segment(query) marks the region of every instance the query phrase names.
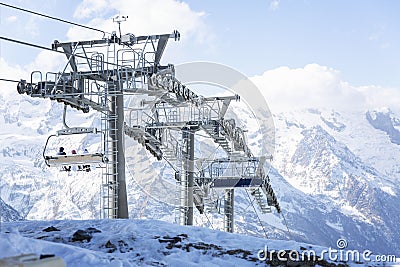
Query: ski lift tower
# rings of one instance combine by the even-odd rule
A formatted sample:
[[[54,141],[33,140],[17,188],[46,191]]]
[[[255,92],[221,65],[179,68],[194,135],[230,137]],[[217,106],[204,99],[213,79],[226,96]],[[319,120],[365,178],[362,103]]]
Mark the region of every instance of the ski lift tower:
[[[212,97],[205,97],[197,94],[188,87],[175,78],[174,69],[170,68],[161,71],[152,75],[149,80],[148,88],[163,95],[152,101],[142,101],[140,109],[134,106],[127,117],[125,128],[125,134],[144,146],[149,153],[159,160],[165,159],[175,171],[174,177],[177,182],[175,203],[177,207],[176,221],[183,225],[194,225],[194,206],[202,215],[209,211],[214,212],[219,203],[223,199],[224,228],[226,232],[234,232],[234,190],[242,188],[248,191],[259,207],[262,213],[268,213],[272,211],[271,206],[275,207],[278,213],[282,210],[271,186],[269,176],[264,170],[264,164],[268,157],[255,157],[247,144],[245,131],[237,125],[234,119],[229,119],[225,116],[231,101],[241,99],[238,95]],[[201,137],[213,140],[217,147],[213,149],[214,153],[220,148],[226,156],[222,158],[211,156],[204,158],[195,157],[195,133],[202,131]],[[171,195],[173,189],[158,179],[152,188],[160,198]],[[218,193],[222,191],[223,197]]]
[[[101,113],[102,155],[93,155],[104,164],[102,180],[102,206],[104,218],[129,218],[125,172],[124,134],[134,138],[159,160],[166,159],[174,169],[178,192],[178,219],[181,224],[193,225],[194,207],[202,214],[219,203],[220,195],[212,193],[223,190],[224,210],[224,229],[229,232],[234,231],[234,189],[241,187],[250,193],[263,213],[271,212],[271,205],[280,213],[280,206],[270,184],[269,175],[262,170],[265,159],[253,156],[247,144],[244,130],[237,126],[234,119],[224,118],[231,100],[241,98],[237,95],[222,97],[206,97],[199,95],[175,78],[174,65],[160,66],[160,60],[169,39],[180,40],[180,33],[175,31],[170,34],[139,36],[114,32],[97,40],[70,42],[63,43],[56,41],[51,45],[53,50],[66,55],[67,62],[63,70],[57,73],[51,72],[44,73],[37,71],[32,72],[30,80],[21,80],[17,87],[18,92],[32,97],[47,98],[86,113],[92,110]],[[195,133],[201,131],[225,152],[225,157],[212,160],[195,158]],[[85,164],[88,157],[67,157],[45,157],[49,166],[60,164]],[[97,133],[97,129],[80,127],[70,128],[65,123],[66,108],[64,108],[64,129],[57,134],[76,134]],[[124,119],[125,105],[124,95],[134,96],[130,99],[141,100],[139,105],[135,103],[127,121]],[[120,17],[113,20],[119,24],[126,18]]]
[[[124,94],[136,94],[147,90],[147,79],[154,73],[171,67],[160,65],[160,60],[166,45],[169,39],[179,40],[180,36],[179,32],[175,31],[171,34],[139,36],[131,34],[120,35],[114,32],[109,36],[97,40],[70,42],[63,43],[56,41],[52,44],[52,49],[64,53],[68,59],[63,71],[56,73],[50,72],[44,73],[35,70],[31,75],[30,81],[21,80],[17,87],[19,93],[28,95],[32,97],[47,98],[61,103],[86,113],[91,109],[101,113],[101,130],[104,134],[103,149],[106,160],[103,175],[102,197],[103,217],[112,218],[129,218],[128,209],[125,174],[125,162],[123,138],[124,132]],[[76,128],[77,132],[82,133],[82,128]],[[71,128],[68,132],[73,134],[75,129]]]

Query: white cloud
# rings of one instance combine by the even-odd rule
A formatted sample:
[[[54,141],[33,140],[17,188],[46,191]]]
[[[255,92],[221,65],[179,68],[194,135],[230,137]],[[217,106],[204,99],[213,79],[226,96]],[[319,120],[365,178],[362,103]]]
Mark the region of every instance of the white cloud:
[[[37,37],[40,35],[40,31],[39,27],[38,22],[39,19],[33,15],[31,16],[30,16],[24,27],[26,33],[33,37]]]
[[[182,34],[182,41],[186,38],[195,38],[199,41],[203,41],[207,35],[207,28],[204,22],[204,12],[199,12],[193,11],[187,3],[171,0],[100,0],[84,0],[76,9],[74,16],[81,19],[86,18],[92,18],[87,25],[110,32],[116,29],[116,24],[112,22],[112,16],[119,14],[128,16],[128,21],[121,23],[122,32],[130,32],[136,35],[144,35],[166,33],[170,33],[176,29]],[[98,38],[98,34],[78,27],[72,27],[67,35],[69,39],[86,39],[96,37]]]
[[[65,55],[46,50],[40,52],[32,63],[26,65],[26,69],[29,70],[42,70],[43,79],[45,79],[46,72],[58,72],[62,71],[64,67],[67,62],[67,59]]]
[[[400,109],[399,105],[400,101],[400,92],[399,88],[386,88],[378,86],[363,86],[356,89],[365,96],[365,103],[368,108],[376,108],[389,107],[393,111],[400,115]]]
[[[252,79],[265,96],[272,112],[279,112],[291,110],[296,110],[308,108],[326,108],[340,110],[362,110],[386,106],[397,112],[399,111],[398,104],[400,101],[400,90],[393,88],[385,88],[378,86],[353,86],[347,82],[341,79],[340,72],[334,69],[316,64],[310,64],[302,68],[293,69],[286,67],[282,67],[264,72],[261,76],[252,77]]]
[[[1,76],[0,78],[18,81],[22,79],[26,80],[30,84],[32,75],[31,77],[32,72],[40,70],[41,74],[37,71],[33,76],[33,82],[37,82],[40,78],[41,75],[41,80],[46,80],[46,75],[48,72],[52,72],[56,73],[62,70],[67,60],[64,55],[55,53],[50,51],[41,51],[32,63],[23,66],[17,65],[12,65],[5,61],[4,58],[0,58],[0,70]],[[12,99],[19,97],[17,90],[17,83],[11,82],[0,81],[1,95],[6,97]],[[54,75],[53,76],[49,75],[47,79],[51,79]]]
[[[15,16],[10,16],[6,18],[6,21],[9,23],[13,23],[17,21],[17,17]]]
[[[0,68],[1,78],[3,78],[13,80],[19,80],[21,77],[21,75],[26,75],[27,73],[21,66],[17,65],[11,65],[7,63],[4,59],[5,58],[0,58]]]
[[[382,49],[386,49],[391,47],[391,43],[390,42],[386,42],[379,45],[381,46],[378,46]]]
[[[272,0],[270,3],[270,9],[274,11],[278,9],[280,4],[280,0]]]
[[[0,78],[18,81],[22,78],[27,77],[29,77],[27,72],[24,69],[17,65],[13,66],[9,65],[3,58],[0,58],[0,70],[1,76]],[[14,98],[18,96],[17,89],[16,91],[17,85],[17,83],[8,82],[2,81],[0,81],[1,95],[1,96],[9,98]]]
[[[77,8],[74,13],[74,17],[80,19],[85,18],[89,18],[94,16],[98,16],[106,11],[108,5],[107,0],[83,0],[85,1],[81,2]]]

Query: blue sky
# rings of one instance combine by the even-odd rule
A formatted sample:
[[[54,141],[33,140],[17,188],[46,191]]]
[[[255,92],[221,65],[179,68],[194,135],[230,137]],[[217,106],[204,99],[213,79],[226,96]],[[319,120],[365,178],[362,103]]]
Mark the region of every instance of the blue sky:
[[[393,88],[400,88],[400,36],[400,21],[397,14],[400,9],[400,1],[390,0],[339,0],[331,1],[309,0],[274,0],[234,1],[188,0],[181,2],[170,0],[137,0],[133,1],[121,0],[100,0],[96,1],[84,0],[61,1],[57,0],[9,0],[4,2],[69,20],[99,27],[110,22],[110,17],[119,12],[130,17],[122,27],[123,31],[135,33],[149,30],[148,34],[169,32],[176,28],[182,32],[182,42],[170,44],[164,59],[171,63],[178,63],[194,61],[213,61],[233,67],[249,76],[256,76],[286,65],[289,69],[304,68],[311,63],[327,67],[340,74],[340,80],[347,82],[353,86],[373,86]],[[1,23],[0,35],[50,47],[53,39],[64,40],[78,36],[85,36],[71,33],[67,35],[70,25],[32,16],[4,7],[0,7]],[[1,57],[10,65],[18,64],[22,66],[31,62],[37,57],[39,50],[16,45],[1,41]],[[94,23],[94,18],[103,19],[103,23]]]
[[[299,67],[312,63],[329,66],[340,71],[346,80],[358,85],[371,84],[390,86],[400,86],[400,55],[399,51],[400,21],[397,14],[400,9],[400,1],[340,0],[331,1],[309,0],[286,0],[276,1],[277,5],[275,9],[271,6],[272,1],[194,1],[187,1],[195,9],[206,11],[207,16],[206,20],[210,24],[218,39],[218,55],[214,55],[217,60],[225,62],[242,70],[249,75],[259,74],[266,69],[272,69],[280,66]]]

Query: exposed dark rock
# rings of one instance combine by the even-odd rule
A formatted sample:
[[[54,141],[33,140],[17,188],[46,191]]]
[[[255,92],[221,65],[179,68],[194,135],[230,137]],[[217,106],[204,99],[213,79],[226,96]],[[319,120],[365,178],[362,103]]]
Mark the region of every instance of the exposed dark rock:
[[[101,231],[95,228],[91,227],[90,227],[86,229],[87,232],[92,234],[95,233],[101,233]]]
[[[157,240],[161,243],[168,243],[166,247],[167,249],[171,249],[175,247],[177,247],[177,243],[179,243],[183,241],[183,240],[187,238],[187,235],[185,234],[181,234],[175,237],[165,236]],[[180,245],[179,248],[181,247]]]
[[[248,256],[253,254],[249,251],[241,249],[235,249],[233,250],[226,250],[227,254],[232,255],[237,255],[237,256],[241,254],[240,258],[241,257],[243,259],[247,259]]]
[[[80,242],[85,241],[90,242],[92,238],[93,237],[91,233],[86,230],[77,230],[73,235],[71,241],[74,242]]]
[[[110,240],[108,240],[104,246],[104,247],[110,249],[106,252],[111,253],[115,252],[117,248],[115,244],[114,246],[113,242],[112,244]]]
[[[48,227],[42,230],[45,232],[47,232],[60,231],[60,230],[53,226],[49,226],[51,227]]]
[[[223,248],[214,244],[208,244],[203,242],[200,242],[196,243],[190,243],[186,245],[186,250],[190,251],[187,249],[190,247],[192,247],[199,250],[216,250],[220,251],[224,249]]]
[[[188,235],[186,234],[179,234],[178,236],[183,238],[184,239],[188,238]]]
[[[125,241],[121,240],[119,240],[118,243],[119,252],[124,253],[134,250],[132,249],[134,248],[130,247],[129,246]]]
[[[80,241],[81,242],[87,240],[85,241],[90,242],[92,238],[94,233],[101,233],[101,231],[95,228],[91,227],[90,227],[85,230],[77,230],[73,235],[71,241],[74,242]]]

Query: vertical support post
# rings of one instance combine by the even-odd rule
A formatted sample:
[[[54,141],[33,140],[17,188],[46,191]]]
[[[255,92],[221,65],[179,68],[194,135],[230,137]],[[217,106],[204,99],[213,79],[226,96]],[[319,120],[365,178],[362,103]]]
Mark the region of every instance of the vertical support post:
[[[234,231],[234,189],[227,189],[225,190],[224,201],[224,231],[229,232],[233,233]]]
[[[107,88],[109,96],[105,95],[105,102],[109,102],[108,111],[104,115],[102,119],[103,129],[105,134],[104,137],[104,143],[105,155],[108,159],[105,170],[103,173],[103,206],[104,214],[105,218],[113,219],[117,218],[118,214],[118,183],[117,178],[118,174],[117,169],[117,146],[116,144],[118,139],[116,134],[117,130],[117,121],[116,123],[117,116],[116,103],[115,88],[113,83],[108,83]]]
[[[193,214],[194,210],[193,207],[193,197],[194,175],[194,132],[189,128],[184,128],[182,134],[183,145],[182,150],[183,170],[181,174],[181,199],[180,208],[181,212],[180,217],[180,221],[181,225],[193,225]]]
[[[111,101],[111,108],[108,119],[109,123],[109,127],[112,149],[112,179],[110,182],[113,186],[113,196],[110,200],[109,214],[109,218],[129,218],[128,209],[125,173],[125,162],[123,138],[124,138],[123,133],[124,133],[123,126],[124,118],[123,93],[118,90],[118,86],[114,85],[109,85],[109,89],[114,91],[110,99]]]
[[[193,198],[194,178],[194,132],[190,129],[188,133],[189,135],[189,163],[188,161],[189,166],[187,174],[188,178],[188,219],[187,224],[189,225],[193,225],[193,214],[194,210],[193,203]]]
[[[126,183],[125,172],[125,155],[123,137],[124,139],[124,103],[123,94],[121,90],[121,93],[116,96],[116,106],[117,122],[116,120],[117,131],[116,136],[117,134],[117,171],[118,193],[117,191],[118,197],[118,211],[117,218],[129,218],[128,206],[127,197]]]

